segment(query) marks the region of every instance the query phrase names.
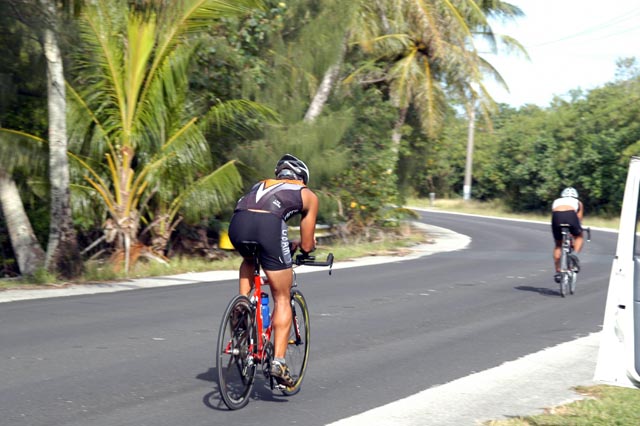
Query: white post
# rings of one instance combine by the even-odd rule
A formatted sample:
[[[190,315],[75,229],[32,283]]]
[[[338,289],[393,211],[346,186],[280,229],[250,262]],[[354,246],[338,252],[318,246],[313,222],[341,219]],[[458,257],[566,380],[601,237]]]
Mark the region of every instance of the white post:
[[[468,135],[464,182],[463,191],[463,200],[471,200],[472,171],[474,141],[475,119],[475,102],[472,100],[468,108],[468,117],[469,121],[468,126]]]

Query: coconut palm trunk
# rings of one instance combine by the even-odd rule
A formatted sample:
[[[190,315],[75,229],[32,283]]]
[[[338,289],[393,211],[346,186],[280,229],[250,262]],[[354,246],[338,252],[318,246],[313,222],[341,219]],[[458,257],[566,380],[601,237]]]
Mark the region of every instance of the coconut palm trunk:
[[[402,136],[402,128],[406,122],[406,118],[408,110],[408,106],[399,108],[398,117],[395,123],[392,132],[392,147],[391,147],[393,155],[397,158],[394,164],[396,163],[399,155]]]
[[[56,32],[57,22],[56,6],[53,1],[41,0],[41,4],[46,11],[49,23],[44,30],[43,45],[47,68],[48,86],[47,84],[49,129],[49,173],[51,189],[51,210],[50,229],[45,267],[49,270],[65,278],[70,278],[80,275],[82,267],[76,235],[72,222],[70,202],[70,189],[69,166],[67,155],[66,98],[62,56]]]
[[[337,61],[325,71],[323,78],[305,115],[304,120],[306,122],[313,122],[321,113],[328,99],[331,92],[337,83],[344,60],[347,53],[349,34],[348,30],[343,40],[341,49]]]
[[[19,270],[22,275],[33,275],[38,269],[43,267],[45,262],[45,254],[36,237],[23,205],[21,197],[15,182],[6,171],[0,169],[0,206],[9,231],[9,235],[14,253],[17,261]]]

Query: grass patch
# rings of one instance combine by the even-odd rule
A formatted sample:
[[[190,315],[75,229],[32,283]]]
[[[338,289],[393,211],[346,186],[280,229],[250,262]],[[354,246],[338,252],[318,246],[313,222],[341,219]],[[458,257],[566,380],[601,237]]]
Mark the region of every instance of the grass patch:
[[[636,426],[640,424],[640,390],[603,385],[588,387],[576,387],[577,392],[586,396],[585,399],[547,410],[548,412],[540,415],[521,417],[505,420],[495,420],[483,423],[488,426]]]
[[[551,221],[551,211],[547,214],[539,213],[517,213],[512,211],[500,201],[489,201],[485,202],[476,200],[471,200],[465,201],[461,199],[436,199],[432,204],[429,199],[417,198],[412,198],[407,201],[408,206],[432,209],[438,211],[444,211],[482,215],[498,217],[538,221],[548,223]],[[592,216],[587,212],[583,221],[583,225],[598,228],[619,229],[619,217],[612,218],[610,217]]]
[[[128,275],[114,272],[111,268],[96,264],[87,265],[85,274],[72,283],[108,282],[136,278],[172,275],[190,272],[201,272],[219,270],[238,270],[241,260],[238,255],[232,252],[216,260],[207,260],[199,258],[182,258],[172,259],[170,265],[164,265],[154,262],[139,261]],[[329,245],[319,245],[316,256],[323,259],[328,252],[333,252],[336,259],[345,260],[371,255],[402,254],[407,251],[407,247],[423,242],[427,239],[422,232],[411,232],[406,228],[379,235],[374,242],[352,241],[337,241]],[[477,200],[447,199],[436,199],[432,204],[429,199],[411,198],[407,204],[413,207],[429,208],[435,210],[546,222],[550,222],[550,214],[514,213],[499,201],[482,202]],[[40,270],[34,277],[25,277],[6,279],[0,279],[0,290],[19,288],[43,288],[67,284]],[[584,222],[585,226],[615,229],[619,228],[619,219],[586,215]]]
[[[123,272],[116,272],[108,265],[90,264],[86,265],[86,271],[80,281],[91,282],[100,282],[131,279],[148,277],[172,275],[194,272],[203,272],[215,270],[237,270],[241,262],[241,258],[233,252],[227,252],[222,254],[220,259],[212,260],[208,260],[204,258],[195,258],[181,257],[173,258],[169,264],[164,264],[157,262],[144,259],[137,262],[128,275]]]
[[[586,399],[550,409],[545,414],[484,422],[487,426],[640,426],[640,390],[601,385],[597,386],[576,388]],[[336,259],[344,260],[373,255],[403,254],[408,252],[408,248],[414,245],[427,242],[428,235],[405,228],[401,232],[381,234],[375,242],[334,242],[333,244],[319,245],[315,254],[320,259],[324,259],[329,252],[333,252]],[[128,277],[135,278],[172,275],[190,272],[200,272],[218,270],[237,270],[242,259],[232,251],[220,259],[211,261],[202,259],[185,258],[173,259],[170,265],[164,265],[153,262],[139,262]],[[519,214],[511,212],[499,202],[487,202],[438,199],[433,205],[427,199],[410,199],[407,205],[437,210],[548,222],[551,215],[535,214]],[[42,270],[34,278],[6,279],[0,280],[0,290],[12,288],[41,288],[62,285]],[[107,268],[94,265],[88,267],[84,276],[77,283],[118,281],[127,279],[124,274],[118,274]],[[591,217],[586,217],[585,226],[609,228],[618,229],[619,219]]]
[[[24,277],[5,279],[0,279],[0,290],[17,289],[33,289],[59,287],[69,284],[79,284],[112,282],[138,278],[175,275],[184,273],[231,270],[238,270],[242,259],[235,251],[220,252],[220,259],[210,260],[202,258],[189,258],[185,257],[173,258],[168,265],[143,259],[136,263],[128,275],[122,272],[116,272],[109,265],[96,263],[89,263],[85,265],[85,274],[72,282],[62,282],[44,271],[40,271],[32,277]],[[400,229],[378,234],[375,241],[371,242],[351,241],[344,242],[336,241],[330,244],[319,244],[314,254],[318,259],[324,260],[330,251],[338,261],[373,255],[387,255],[391,254],[402,255],[408,253],[408,247],[425,242],[429,239],[422,231],[413,230],[406,226],[401,226]]]

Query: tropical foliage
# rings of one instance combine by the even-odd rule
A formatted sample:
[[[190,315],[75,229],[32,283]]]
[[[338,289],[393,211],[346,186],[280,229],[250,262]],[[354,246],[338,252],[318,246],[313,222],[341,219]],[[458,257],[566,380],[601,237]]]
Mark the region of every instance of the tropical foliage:
[[[567,94],[568,99],[557,97],[546,109],[529,104],[517,109],[503,105],[493,121],[493,129],[479,128],[477,134],[477,149],[474,179],[474,195],[480,199],[502,199],[515,211],[547,211],[551,203],[565,186],[571,185],[577,188],[588,212],[615,216],[619,213],[629,156],[640,154],[640,129],[638,123],[639,109],[636,101],[640,96],[640,73],[634,68],[635,60],[628,58],[620,61],[620,79],[587,92],[577,90]],[[437,192],[438,196],[455,196],[461,193],[462,173],[461,164],[463,128],[465,124],[462,118],[453,116],[447,126],[455,137],[445,138],[426,148],[419,157],[434,166],[422,170],[414,188],[420,194],[426,196],[428,192]]]
[[[518,109],[495,104],[483,84],[488,77],[501,82],[500,73],[481,57],[481,50],[523,51],[517,40],[492,32],[491,19],[516,19],[522,12],[510,3],[496,0],[356,0],[348,2],[336,0],[187,0],[176,2],[107,1],[74,3],[70,20],[59,34],[65,61],[69,156],[71,169],[73,221],[86,251],[97,241],[111,241],[111,250],[127,269],[131,250],[165,260],[179,236],[212,232],[223,227],[242,188],[273,173],[273,164],[285,151],[302,157],[312,169],[310,185],[321,197],[321,220],[360,238],[376,235],[370,230],[390,224],[404,212],[397,208],[408,195],[455,197],[462,193],[469,131],[475,130],[473,197],[481,199],[503,199],[512,209],[544,211],[562,187],[571,184],[580,190],[588,210],[611,214],[618,210],[628,155],[637,154],[640,138],[636,97],[640,97],[638,65],[632,57],[621,61],[617,81],[589,92],[575,92],[567,99],[558,98],[547,108],[528,105]],[[46,84],[40,44],[29,42],[34,28],[2,15],[3,43],[12,48],[0,61],[0,123],[3,128],[0,150],[4,166],[3,183],[15,183],[38,240],[46,242],[48,195]],[[5,265],[10,263],[9,241],[0,240]],[[26,17],[38,8],[21,10]]]

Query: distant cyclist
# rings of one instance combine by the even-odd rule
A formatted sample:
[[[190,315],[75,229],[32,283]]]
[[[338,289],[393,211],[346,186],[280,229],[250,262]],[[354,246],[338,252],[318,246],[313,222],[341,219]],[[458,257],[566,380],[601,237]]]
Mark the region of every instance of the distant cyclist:
[[[293,383],[285,358],[292,321],[290,294],[293,279],[292,268],[292,250],[299,248],[302,254],[306,256],[315,249],[315,228],[319,204],[317,196],[306,186],[309,180],[309,170],[305,163],[292,155],[286,154],[277,163],[275,169],[275,179],[268,179],[258,182],[238,201],[229,228],[229,237],[234,246],[244,258],[240,268],[239,292],[249,296],[254,269],[254,259],[242,241],[257,241],[260,247],[260,261],[268,279],[275,305],[272,320],[274,335],[274,356],[271,373],[278,383],[291,387]],[[290,244],[286,222],[296,214],[301,214],[300,231],[301,241]]]
[[[573,247],[575,253],[579,253],[584,243],[583,230],[581,225],[584,213],[584,208],[583,203],[579,200],[577,190],[572,187],[567,187],[561,192],[561,196],[555,200],[552,205],[552,230],[555,243],[553,254],[555,269],[556,272],[554,276],[555,281],[559,283],[561,279],[560,268],[561,249],[562,243],[561,224],[568,224],[570,227],[570,232],[573,237]],[[574,259],[579,268],[578,258],[574,255]]]

